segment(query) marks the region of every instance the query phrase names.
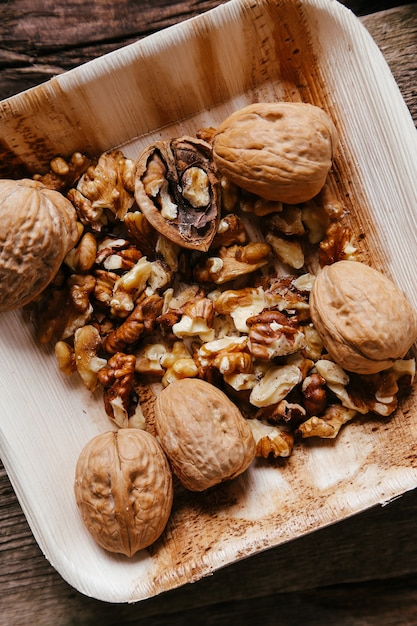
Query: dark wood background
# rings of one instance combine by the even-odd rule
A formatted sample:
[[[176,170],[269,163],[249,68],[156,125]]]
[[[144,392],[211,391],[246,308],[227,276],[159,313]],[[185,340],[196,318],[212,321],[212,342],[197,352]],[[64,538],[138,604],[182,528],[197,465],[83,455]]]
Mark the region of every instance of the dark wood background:
[[[228,567],[201,581],[135,605],[112,605],[84,597],[65,583],[44,558],[33,538],[4,469],[0,463],[0,626],[64,626],[81,625],[118,626],[144,624],[177,626],[181,624],[207,625],[254,624],[297,626],[417,626],[417,489],[383,507],[378,507],[315,533]],[[171,1],[97,0],[0,0],[0,100],[44,81],[55,75],[169,25],[210,9],[221,3],[214,0]],[[417,119],[417,3],[400,6],[401,2],[353,1],[343,2],[359,15],[384,53],[416,123]]]
[[[170,25],[201,13],[222,3],[218,0],[195,0],[174,2],[169,0],[92,0],[85,2],[79,0],[0,0],[0,100],[45,81],[55,75]],[[343,4],[360,16],[406,4],[400,0],[343,0]],[[408,19],[403,16],[399,12],[400,19]],[[384,28],[392,28],[387,23]]]

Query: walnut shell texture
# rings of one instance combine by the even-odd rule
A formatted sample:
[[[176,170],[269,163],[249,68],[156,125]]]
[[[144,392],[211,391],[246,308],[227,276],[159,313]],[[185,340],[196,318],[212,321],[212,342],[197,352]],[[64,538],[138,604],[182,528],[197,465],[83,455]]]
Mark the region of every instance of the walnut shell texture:
[[[155,405],[155,426],[162,446],[170,461],[173,471],[185,488],[194,491],[202,491],[223,481],[234,478],[246,470],[255,457],[256,445],[249,425],[233,402],[220,390],[206,381],[192,378],[187,378],[170,383],[158,396]]]
[[[0,186],[0,312],[21,307],[35,298],[54,277],[67,253],[75,244],[78,238],[78,233],[75,210],[70,201],[57,191],[47,188],[41,182],[28,179],[14,180],[2,179]]]
[[[86,527],[98,544],[106,550],[131,556],[155,542],[165,529],[171,510],[173,498],[172,474],[167,460],[159,444],[154,436],[140,429],[127,428],[99,434],[88,442],[81,452],[77,463],[74,488],[76,500]]]
[[[361,262],[343,260],[324,267],[317,276],[310,297],[310,307],[312,320],[331,358],[346,370],[362,374],[372,374],[390,368],[394,361],[404,357],[417,338],[417,314],[405,296],[394,283],[379,271]]]
[[[233,113],[217,127],[213,140],[213,158],[220,172],[243,189],[269,200],[292,204],[304,202],[313,198],[324,186],[334,156],[338,141],[337,131],[330,117],[323,109],[307,103],[293,102],[279,102],[277,103],[258,103],[247,106]]]

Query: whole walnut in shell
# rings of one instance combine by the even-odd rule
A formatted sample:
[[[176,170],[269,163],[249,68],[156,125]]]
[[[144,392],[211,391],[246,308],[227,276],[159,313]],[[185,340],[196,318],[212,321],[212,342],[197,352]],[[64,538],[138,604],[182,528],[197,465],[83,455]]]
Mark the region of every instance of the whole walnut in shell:
[[[346,370],[362,374],[372,374],[390,368],[394,361],[404,357],[417,338],[417,314],[405,296],[391,280],[377,270],[360,262],[344,260],[324,267],[316,277],[310,297],[311,318],[331,358]]]
[[[249,425],[238,409],[223,392],[206,381],[193,378],[186,378],[171,383],[158,395],[155,405],[155,424],[158,436],[175,473],[184,487],[192,491],[202,491],[223,481],[234,478],[245,471],[255,457],[256,445]]]
[[[333,160],[338,141],[337,131],[331,119],[323,109],[307,103],[280,102],[278,103],[258,103],[247,106],[233,113],[217,127],[213,139],[213,159],[220,172],[235,184],[250,192],[269,200],[292,204],[302,203],[316,196],[324,185]]]
[[[77,463],[74,489],[76,500],[86,527],[98,544],[106,550],[130,556],[154,543],[165,529],[171,510],[173,498],[172,474],[165,456],[155,437],[142,429],[127,428],[100,434],[90,440],[82,450]]]
[[[75,244],[78,238],[78,232],[75,208],[60,192],[48,188],[38,181],[27,179],[15,180],[1,179],[0,184],[0,312],[24,306],[38,295],[54,277],[67,253]]]

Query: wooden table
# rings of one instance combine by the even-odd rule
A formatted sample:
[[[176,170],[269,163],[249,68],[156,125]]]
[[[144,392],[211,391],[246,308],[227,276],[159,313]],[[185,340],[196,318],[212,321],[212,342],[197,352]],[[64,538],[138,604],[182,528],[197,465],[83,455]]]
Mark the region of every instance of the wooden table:
[[[378,507],[320,531],[228,567],[199,582],[134,605],[111,605],[84,597],[65,583],[44,558],[33,538],[4,469],[0,463],[0,626],[16,626],[34,624],[42,626],[152,624],[246,624],[285,625],[414,626],[417,622],[417,491],[411,492],[383,507]],[[164,0],[136,3],[125,0],[98,0],[87,3],[76,0],[10,0],[0,5],[0,99],[46,80],[51,76],[169,25],[211,8],[220,3],[213,0],[171,2]],[[386,57],[414,119],[417,124],[417,3],[362,16],[369,4],[364,2],[345,2],[358,13]]]

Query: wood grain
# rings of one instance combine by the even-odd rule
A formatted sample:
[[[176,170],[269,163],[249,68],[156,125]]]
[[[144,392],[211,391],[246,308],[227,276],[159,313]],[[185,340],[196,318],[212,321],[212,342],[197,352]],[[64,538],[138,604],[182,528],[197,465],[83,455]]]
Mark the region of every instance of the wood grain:
[[[199,582],[135,605],[112,605],[86,598],[67,585],[43,557],[33,537],[2,466],[0,472],[0,624],[21,626],[32,623],[55,626],[75,624],[164,624],[168,622],[174,626],[191,622],[199,624],[261,623],[270,624],[346,624],[358,626],[398,624],[409,626],[417,624],[417,494],[414,490],[384,507],[378,507],[343,522],[228,567]],[[78,2],[61,3],[43,2],[41,13],[32,8],[36,3],[17,0],[0,6],[0,98],[45,80],[55,74],[170,24],[212,7],[216,2],[173,3],[167,2],[144,2],[135,9],[134,3],[120,2],[116,13],[112,2],[96,2],[85,6]],[[390,66],[416,123],[417,119],[416,77],[417,69],[417,8],[415,4],[363,17],[362,21],[378,43]],[[88,20],[81,33],[79,27],[84,10]]]

